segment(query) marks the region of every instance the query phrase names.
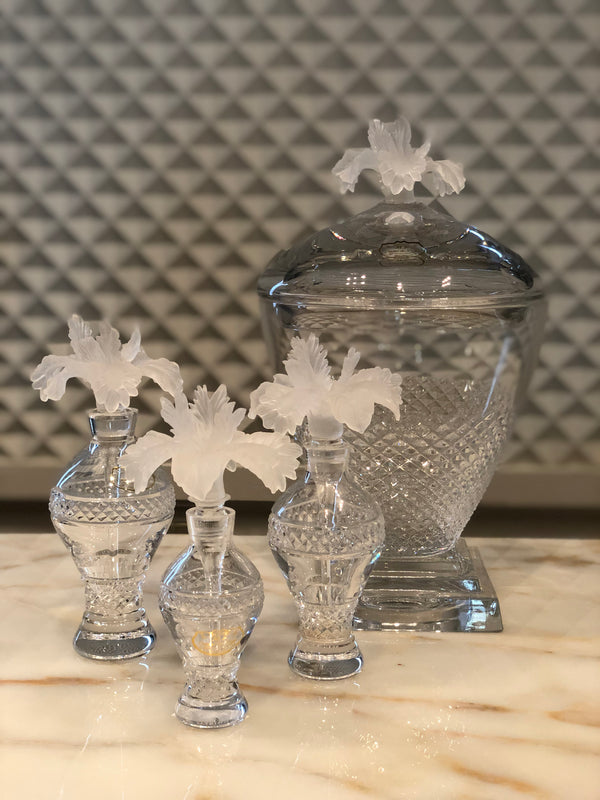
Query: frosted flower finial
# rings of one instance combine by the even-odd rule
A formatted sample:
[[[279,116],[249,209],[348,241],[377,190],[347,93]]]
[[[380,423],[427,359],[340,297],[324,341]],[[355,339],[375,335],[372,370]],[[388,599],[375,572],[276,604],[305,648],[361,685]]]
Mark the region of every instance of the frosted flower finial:
[[[246,416],[245,408],[236,408],[229,399],[225,385],[221,385],[211,396],[205,386],[196,387],[193,403],[189,403],[182,392],[177,393],[174,404],[165,398],[161,399],[161,415],[171,428],[172,435],[151,431],[129,446],[121,458],[121,463],[138,492],[144,490],[152,474],[161,464],[170,459],[173,479],[184,491],[192,501],[198,504],[224,502],[223,476],[225,469],[233,471],[238,465],[254,473],[272,491],[284,490],[287,477],[294,477],[301,449],[284,434],[263,432],[247,434],[237,429]]]
[[[112,413],[128,407],[129,398],[138,394],[138,386],[143,377],[150,377],[164,390],[173,395],[183,387],[178,365],[164,358],[155,359],[149,358],[141,346],[141,336],[137,328],[127,343],[121,344],[118,331],[107,322],[100,323],[100,334],[94,338],[91,328],[78,315],[72,315],[68,324],[73,354],[64,356],[46,355],[32,373],[31,379],[34,389],[39,390],[42,401],[59,400],[65,392],[67,381],[71,378],[78,378],[90,386],[94,394],[97,408]]]
[[[432,144],[428,140],[418,148],[411,147],[411,126],[407,119],[402,116],[394,122],[384,123],[377,119],[370,120],[368,131],[369,148],[358,148],[348,149],[332,169],[333,174],[339,179],[341,192],[354,191],[360,172],[366,169],[371,169],[379,173],[383,185],[387,191],[393,195],[399,194],[402,190],[412,191],[416,182],[421,182],[436,195],[443,196],[453,192],[458,193],[464,188],[465,180],[462,165],[449,160],[434,161],[427,155]]]
[[[326,351],[313,333],[307,340],[298,337],[292,338],[290,354],[284,364],[286,372],[275,375],[272,382],[263,382],[251,395],[250,418],[260,415],[265,426],[281,433],[293,433],[306,417],[312,435],[317,438],[334,439],[342,435],[343,425],[362,433],[370,423],[376,403],[385,406],[398,418],[401,401],[401,376],[385,368],[377,367],[355,371],[361,354],[352,347],[344,359],[340,377],[336,381],[331,375]]]

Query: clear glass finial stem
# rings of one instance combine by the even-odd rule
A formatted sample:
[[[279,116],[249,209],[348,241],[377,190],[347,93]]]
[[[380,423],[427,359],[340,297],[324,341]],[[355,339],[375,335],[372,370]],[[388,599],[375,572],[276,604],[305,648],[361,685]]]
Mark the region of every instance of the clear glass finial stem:
[[[221,506],[207,506],[205,507],[193,507],[186,512],[188,530],[195,549],[195,556],[200,559],[204,570],[208,592],[219,593],[222,589],[221,576],[224,556],[232,536],[235,518],[235,510]]]

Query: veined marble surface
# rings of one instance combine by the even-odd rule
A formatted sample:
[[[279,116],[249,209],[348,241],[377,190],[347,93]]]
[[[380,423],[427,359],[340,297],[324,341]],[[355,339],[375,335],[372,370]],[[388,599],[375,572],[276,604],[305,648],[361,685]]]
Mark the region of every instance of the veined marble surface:
[[[502,634],[431,634],[357,633],[366,661],[361,675],[329,685],[294,677],[285,660],[295,637],[294,607],[262,536],[238,537],[238,546],[249,554],[263,575],[266,593],[264,610],[242,660],[240,680],[249,702],[249,714],[242,726],[218,731],[190,730],[177,721],[172,711],[184,678],[180,663],[156,605],[159,576],[187,542],[184,536],[168,535],[151,566],[146,587],[146,606],[160,638],[153,652],[140,660],[106,665],[79,658],[70,645],[83,608],[82,588],[73,562],[57,536],[50,534],[6,534],[0,536],[0,583],[3,602],[0,667],[0,799],[11,800],[216,800],[288,798],[339,800],[415,798],[422,800],[511,800],[515,798],[555,798],[559,800],[597,800],[600,796],[599,632],[598,598],[600,543],[592,540],[468,539],[478,546],[499,596],[505,629]]]

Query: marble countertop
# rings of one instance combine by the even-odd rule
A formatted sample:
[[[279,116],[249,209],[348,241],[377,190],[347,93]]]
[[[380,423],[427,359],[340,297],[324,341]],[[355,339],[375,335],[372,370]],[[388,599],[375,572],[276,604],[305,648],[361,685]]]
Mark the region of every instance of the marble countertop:
[[[600,696],[598,599],[600,542],[592,540],[528,539],[469,539],[481,552],[502,604],[503,634],[409,634],[365,632],[357,634],[366,661],[361,675],[327,685],[293,676],[285,660],[295,637],[294,607],[262,536],[240,536],[236,540],[262,572],[266,593],[265,608],[244,655],[239,678],[249,702],[249,714],[242,726],[218,731],[189,730],[175,719],[173,710],[183,679],[180,663],[156,606],[159,576],[185,544],[185,536],[171,534],[164,540],[150,569],[146,587],[146,606],[160,638],[152,654],[135,661],[106,665],[79,658],[70,645],[82,611],[82,586],[69,554],[54,534],[1,534],[0,539],[0,584],[3,603],[0,667],[0,795],[4,800],[229,800],[279,797],[337,800],[416,798],[420,800],[511,800],[515,798],[597,799],[600,795]]]

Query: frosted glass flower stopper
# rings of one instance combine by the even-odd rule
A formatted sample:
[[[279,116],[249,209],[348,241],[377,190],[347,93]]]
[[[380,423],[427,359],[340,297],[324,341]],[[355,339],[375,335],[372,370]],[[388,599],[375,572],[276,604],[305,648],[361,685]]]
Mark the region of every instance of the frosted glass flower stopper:
[[[224,469],[234,471],[238,465],[252,471],[272,492],[285,489],[287,477],[294,477],[301,448],[282,433],[259,432],[247,434],[237,429],[247,415],[244,408],[234,409],[234,403],[229,400],[225,386],[221,385],[211,396],[205,385],[197,387],[191,404],[181,391],[176,395],[174,404],[164,397],[161,401],[161,415],[171,428],[172,435],[151,431],[129,446],[121,458],[121,463],[138,492],[145,489],[152,474],[161,464],[170,459],[173,479],[196,505],[219,504],[226,500],[223,484]]]
[[[426,140],[419,148],[411,147],[411,125],[405,117],[401,117],[394,122],[384,123],[377,119],[370,120],[368,131],[369,148],[349,148],[331,170],[339,180],[341,192],[354,191],[360,172],[367,169],[377,172],[386,191],[394,196],[405,190],[412,191],[416,182],[422,182],[434,195],[443,196],[453,192],[458,193],[464,188],[465,180],[462,165],[449,160],[434,161],[427,155],[432,143]]]
[[[251,395],[250,418],[260,415],[265,426],[281,433],[292,433],[307,417],[311,435],[318,439],[336,439],[342,436],[344,424],[357,432],[363,432],[371,421],[375,404],[384,405],[398,420],[401,401],[401,376],[385,368],[377,367],[355,371],[361,355],[354,347],[350,349],[344,360],[340,377],[336,380],[332,377],[326,351],[315,335],[311,334],[308,339],[292,338],[290,354],[284,363],[285,373],[276,374],[271,382],[263,382]]]
[[[138,386],[143,377],[150,377],[164,390],[172,395],[181,390],[182,380],[178,365],[164,358],[155,359],[149,358],[141,346],[141,336],[137,328],[127,343],[121,344],[119,333],[106,322],[100,322],[100,334],[94,338],[91,328],[78,315],[73,315],[68,322],[69,336],[73,352],[70,356],[46,355],[32,373],[31,379],[34,389],[39,390],[42,401],[59,400],[65,392],[67,381],[71,378],[78,378],[90,386],[94,394],[97,408],[110,413],[126,408],[129,404],[129,398],[138,394]]]

